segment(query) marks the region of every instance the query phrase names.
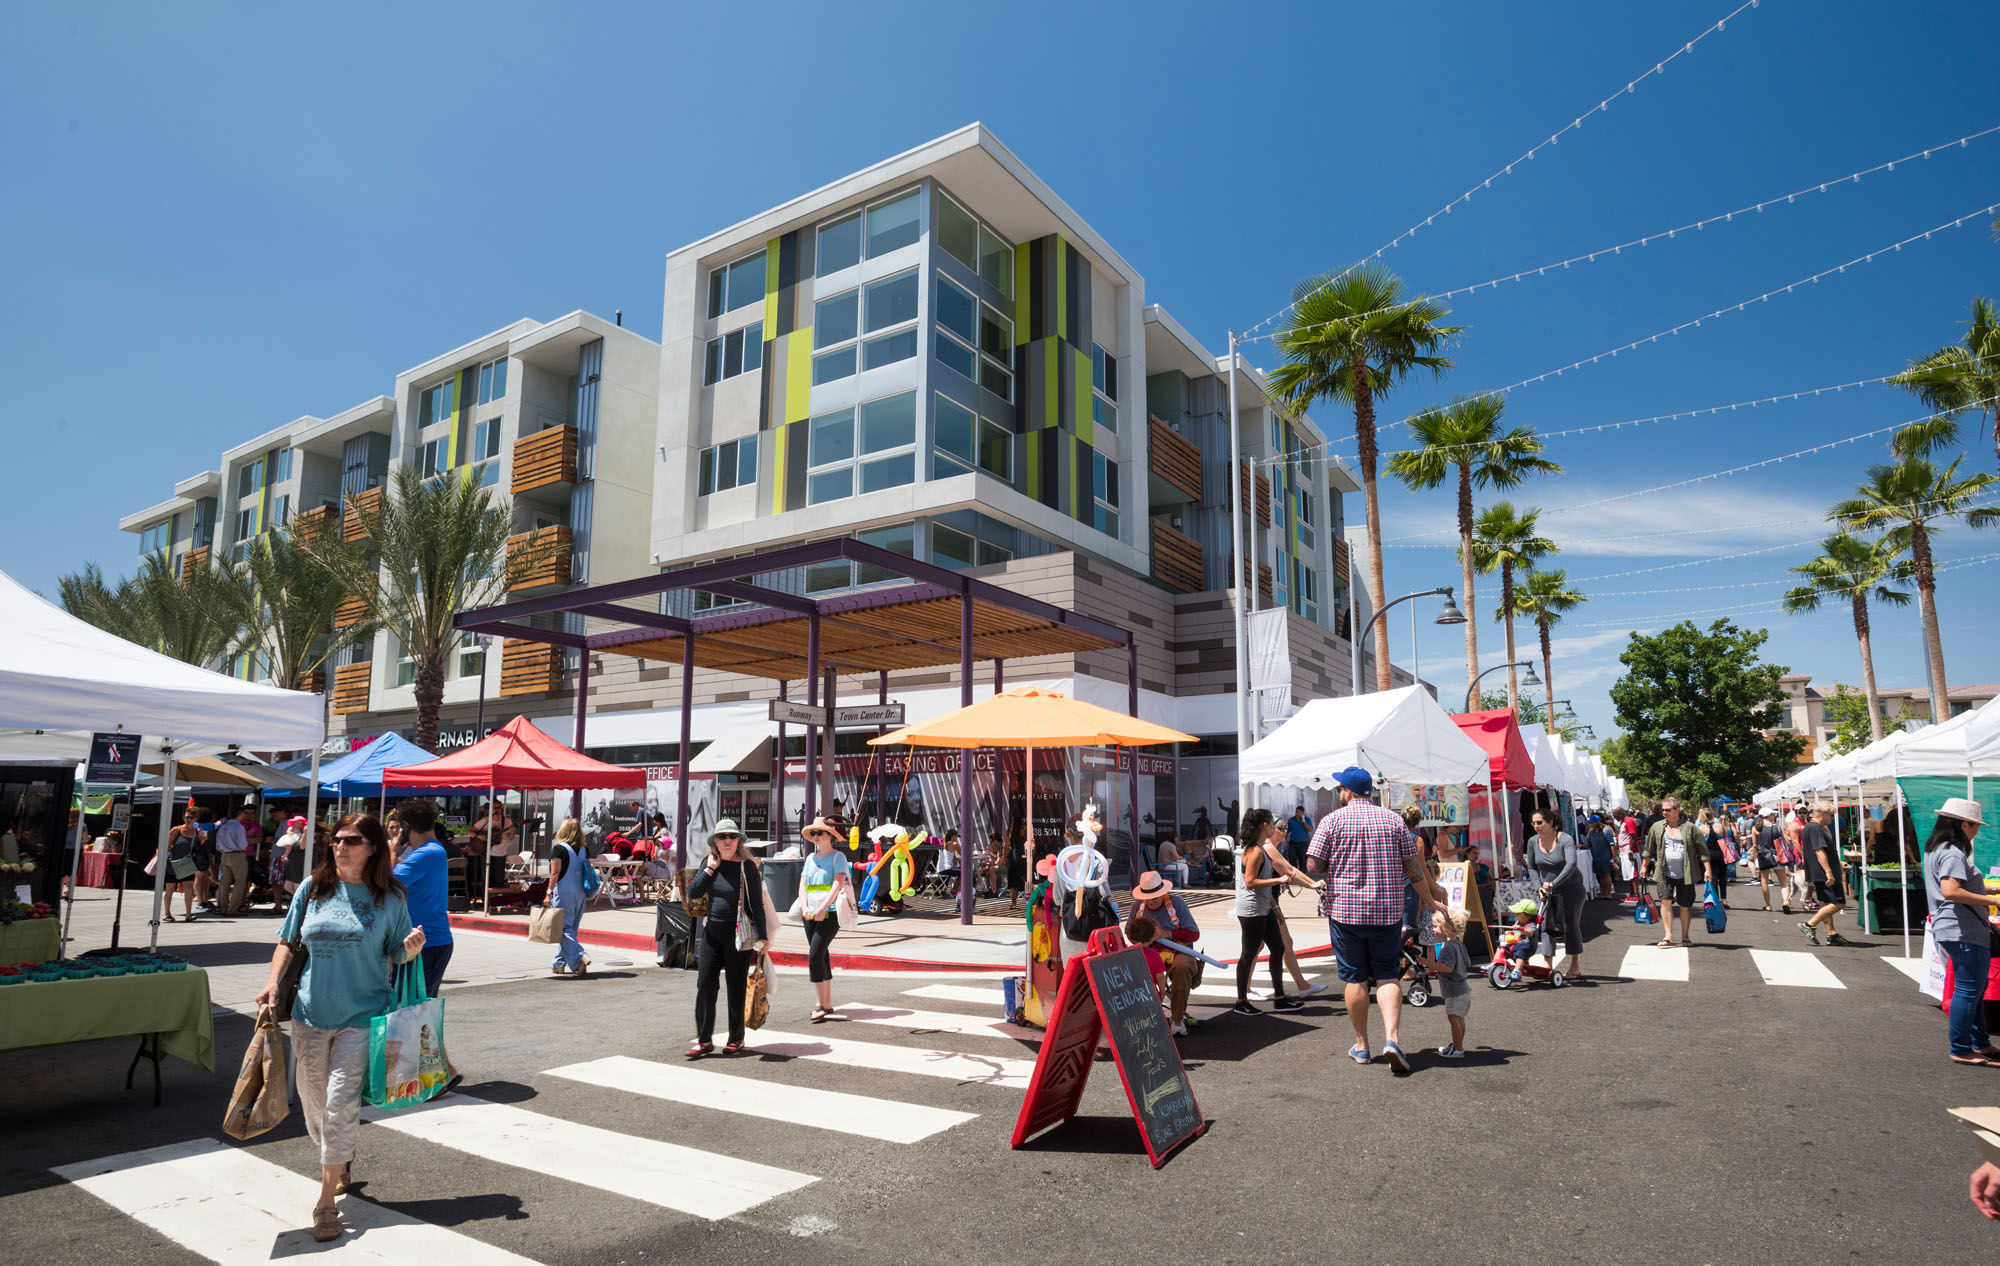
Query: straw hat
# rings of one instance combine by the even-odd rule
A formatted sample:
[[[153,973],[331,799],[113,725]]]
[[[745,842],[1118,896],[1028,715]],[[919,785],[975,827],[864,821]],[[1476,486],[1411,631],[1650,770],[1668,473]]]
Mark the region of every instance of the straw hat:
[[[809,840],[816,834],[823,833],[830,836],[837,844],[842,837],[842,831],[824,816],[819,816],[801,830],[801,837]]]
[[[1142,873],[1138,884],[1131,890],[1135,901],[1144,902],[1165,897],[1173,891],[1174,885],[1155,870]]]
[[[1982,807],[1976,800],[1960,797],[1946,799],[1938,810],[1939,816],[1949,817],[1982,826],[1984,825]]]

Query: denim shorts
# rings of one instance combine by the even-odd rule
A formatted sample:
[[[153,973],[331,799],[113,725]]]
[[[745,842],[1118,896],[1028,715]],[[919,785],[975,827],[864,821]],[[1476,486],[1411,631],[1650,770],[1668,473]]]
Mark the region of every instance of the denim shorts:
[[[1377,925],[1345,924],[1329,919],[1332,946],[1336,959],[1338,977],[1345,983],[1385,983],[1400,980],[1403,968],[1401,956],[1402,938],[1400,925]]]

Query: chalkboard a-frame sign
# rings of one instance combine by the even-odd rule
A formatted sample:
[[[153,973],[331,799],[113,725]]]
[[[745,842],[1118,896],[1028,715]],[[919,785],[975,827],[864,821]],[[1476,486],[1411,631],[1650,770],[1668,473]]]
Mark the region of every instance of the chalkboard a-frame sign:
[[[1101,1035],[1108,1036],[1115,1063],[1152,1166],[1157,1169],[1177,1147],[1205,1132],[1205,1124],[1165,1019],[1142,952],[1126,946],[1117,928],[1094,932],[1087,952],[1066,962],[1053,1011],[1012,1139],[1015,1149],[1044,1128],[1075,1116]]]

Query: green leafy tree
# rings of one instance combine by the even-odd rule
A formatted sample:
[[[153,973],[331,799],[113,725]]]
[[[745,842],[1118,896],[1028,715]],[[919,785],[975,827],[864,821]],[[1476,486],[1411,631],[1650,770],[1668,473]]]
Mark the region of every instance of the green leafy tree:
[[[1597,750],[1583,741],[1585,726],[1580,719],[1564,720],[1558,716],[1556,726],[1550,726],[1542,708],[1525,702],[1513,709],[1517,724],[1524,726],[1539,725],[1557,737],[1567,740],[1586,750]],[[1481,689],[1479,709],[1483,711],[1501,710],[1509,707],[1505,693]]]
[[[1962,456],[1941,470],[1925,457],[1907,457],[1895,463],[1872,465],[1855,496],[1836,504],[1828,517],[1851,529],[1881,531],[1898,556],[1907,551],[1917,589],[1920,615],[1929,658],[1932,721],[1943,721],[1948,697],[1945,663],[1935,602],[1935,569],[1932,540],[1944,524],[1961,518],[1974,530],[2000,523],[2000,510],[1972,507],[1969,502],[1996,483],[1995,477],[1983,473],[1960,478],[1957,472]]]
[[[1607,746],[1606,758],[1631,789],[1652,798],[1671,793],[1695,804],[1720,796],[1744,798],[1794,770],[1806,740],[1786,729],[1781,666],[1764,663],[1757,654],[1768,638],[1766,630],[1744,630],[1727,620],[1716,620],[1705,630],[1686,620],[1650,637],[1634,633],[1620,658],[1626,672],[1609,690],[1624,741]]]
[[[1515,598],[1520,612],[1534,621],[1538,632],[1546,692],[1548,725],[1553,729],[1557,726],[1554,699],[1551,629],[1564,615],[1587,601],[1586,596],[1569,585],[1565,569],[1530,572]]]
[[[1893,443],[1898,456],[1928,456],[1959,441],[1958,418],[1967,413],[1974,414],[1982,431],[1989,428],[2000,461],[2000,321],[1996,321],[1994,305],[1984,297],[1974,298],[1965,336],[1960,343],[1943,347],[1911,362],[1910,369],[1890,380],[1914,393],[1937,416],[1898,431]]]
[[[1475,588],[1473,488],[1516,488],[1531,474],[1561,474],[1561,466],[1543,456],[1543,443],[1535,429],[1523,426],[1503,431],[1499,425],[1505,403],[1501,395],[1488,395],[1457,399],[1449,405],[1426,410],[1411,421],[1411,429],[1420,447],[1391,455],[1389,471],[1413,491],[1429,491],[1441,486],[1456,473],[1457,522],[1460,540],[1468,685],[1479,676]]]
[[[1492,503],[1479,517],[1474,526],[1473,558],[1476,570],[1485,575],[1498,571],[1501,579],[1501,596],[1495,617],[1505,625],[1506,659],[1510,664],[1517,660],[1514,618],[1519,612],[1516,588],[1516,574],[1532,570],[1540,559],[1559,551],[1554,541],[1538,535],[1539,509],[1518,510],[1509,500]],[[1519,694],[1517,669],[1507,669],[1509,706],[1518,706]]]
[[[305,541],[307,551],[335,576],[341,590],[364,601],[371,621],[394,636],[414,663],[417,718],[412,738],[418,747],[434,748],[447,667],[459,635],[451,623],[458,612],[494,603],[547,561],[555,547],[551,541],[528,539],[511,549],[512,514],[464,470],[426,480],[413,466],[397,467],[378,502],[352,507],[365,533],[369,555],[331,548],[327,542]]]
[[[1320,401],[1352,403],[1368,534],[1368,583],[1376,604],[1386,603],[1377,474],[1376,401],[1418,370],[1441,374],[1453,363],[1441,354],[1464,328],[1443,325],[1450,309],[1429,299],[1404,300],[1402,282],[1378,263],[1369,263],[1340,274],[1309,277],[1295,287],[1293,307],[1274,335],[1274,344],[1283,359],[1268,381],[1286,406],[1301,411]],[[1387,621],[1374,621],[1372,627],[1378,691],[1393,689]]]
[[[235,614],[240,608],[241,581],[229,573],[209,567],[196,568],[182,579],[163,551],[142,560],[134,576],[109,585],[96,563],[87,564],[80,572],[58,576],[59,601],[69,613],[105,631],[183,662],[210,668],[234,649],[243,629]]]
[[[1871,741],[1883,738],[1879,695],[1873,663],[1869,606],[1870,598],[1887,605],[1907,606],[1911,594],[1889,586],[1908,582],[1912,572],[1895,543],[1887,539],[1866,541],[1844,532],[1825,538],[1822,555],[1791,569],[1805,578],[1805,582],[1784,594],[1783,609],[1792,615],[1816,611],[1824,600],[1848,602],[1862,662],[1865,697],[1865,718]]]
[[[261,534],[250,544],[245,561],[236,568],[240,583],[231,588],[237,604],[234,619],[243,631],[236,649],[256,657],[275,683],[294,689],[346,649],[373,636],[377,625],[365,618],[335,630],[335,612],[353,595],[341,578],[366,565],[365,551],[343,541],[338,517],[295,518],[289,527]]]
[[[1905,728],[1902,720],[1892,722],[1885,726],[1878,707],[1864,694],[1843,683],[1836,683],[1833,693],[1823,700],[1823,720],[1833,732],[1828,744],[1835,754],[1845,754],[1859,749],[1880,738],[1884,732],[1895,732]]]

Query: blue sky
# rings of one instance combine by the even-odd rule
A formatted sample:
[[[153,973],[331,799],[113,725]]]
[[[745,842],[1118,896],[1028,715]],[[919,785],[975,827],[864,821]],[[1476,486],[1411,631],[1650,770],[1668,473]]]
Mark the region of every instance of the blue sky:
[[[984,121],[1146,275],[1149,294],[1215,347],[1279,308],[1296,278],[1364,257],[1622,87],[1734,8],[1737,0],[1635,5],[1312,5],[874,6],[348,5],[332,11],[193,5],[8,6],[0,15],[0,116],[8,120],[0,204],[0,345],[12,478],[0,509],[0,566],[42,590],[88,559],[129,571],[137,546],[114,525],[241,440],[302,413],[328,414],[388,389],[396,372],[509,320],[590,308],[657,335],[665,252],[753,212],[975,119]],[[1990,4],[1767,0],[1384,257],[1413,287],[1436,292],[1484,281],[1796,190],[2000,124],[2000,11]],[[1559,638],[1557,687],[1605,735],[1622,631],[1773,599],[1821,514],[1884,449],[1874,440],[1676,491],[1570,508],[1821,444],[1916,416],[1907,397],[1878,386],[1800,402],[1550,441],[1568,474],[1527,487],[1593,601]],[[1450,301],[1466,332],[1444,381],[1413,383],[1383,402],[1384,422],[1451,395],[1497,388],[1644,337],[2000,202],[2000,134],[1706,230]],[[1892,373],[1913,355],[1957,338],[1970,297],[2000,290],[2000,253],[1986,216],[1818,283],[1509,396],[1508,420],[1552,431],[1740,401]],[[1947,662],[1954,682],[2000,680],[1993,567],[1969,566],[1940,578]],[[1770,656],[1825,683],[1859,678],[1844,612],[1793,620],[1758,609],[1740,618],[1773,628]],[[1914,611],[1879,621],[1878,670],[1885,685],[1923,680]],[[1418,540],[1388,553],[1392,592],[1457,581],[1453,555]],[[1390,537],[1450,527],[1448,498],[1385,495]],[[1423,628],[1422,661],[1449,692],[1463,645],[1455,630]],[[1960,529],[1940,543],[1947,560],[2000,550]],[[1407,605],[1392,616],[1398,657],[1408,655]],[[1976,444],[1966,466],[1992,472],[1992,449]]]

